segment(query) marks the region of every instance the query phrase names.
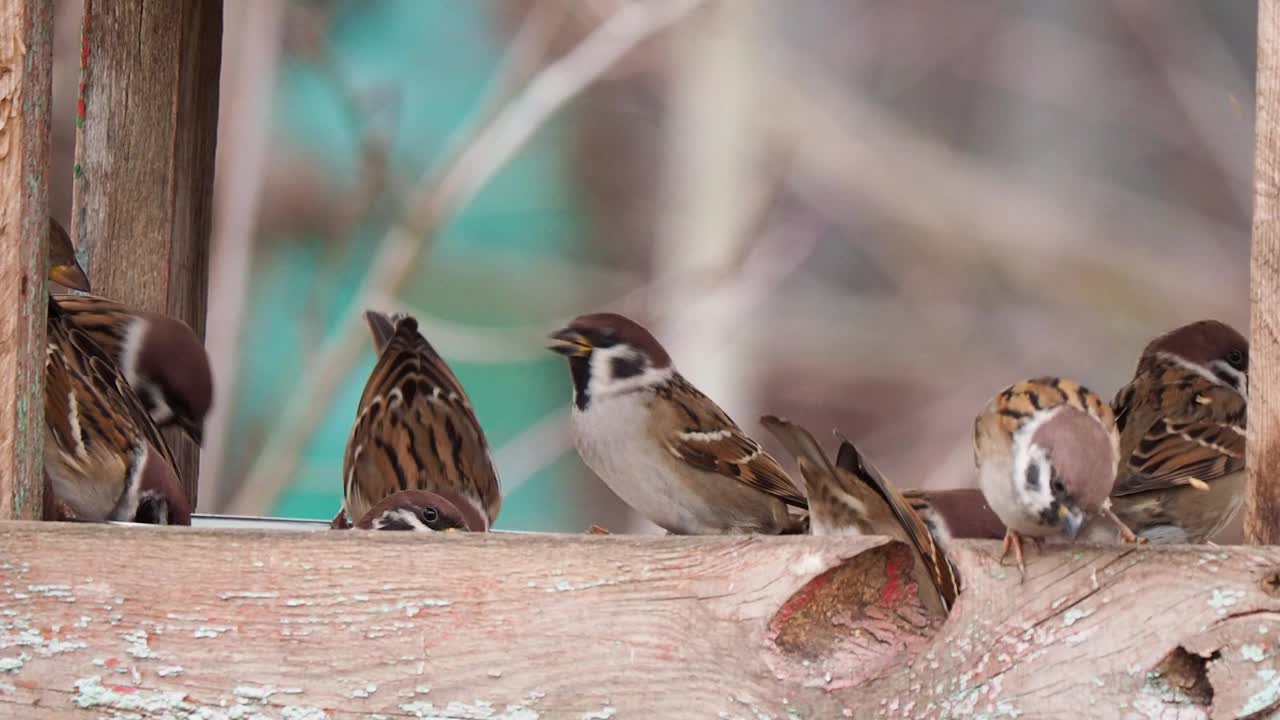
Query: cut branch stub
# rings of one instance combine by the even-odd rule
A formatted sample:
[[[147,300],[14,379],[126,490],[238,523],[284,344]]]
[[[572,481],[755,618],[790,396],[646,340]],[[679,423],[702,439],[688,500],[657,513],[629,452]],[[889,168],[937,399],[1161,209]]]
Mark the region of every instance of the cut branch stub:
[[[904,543],[893,541],[865,551],[814,578],[787,601],[769,623],[772,640],[784,656],[794,661],[791,665],[777,664],[774,672],[780,679],[789,675],[806,684],[820,677],[822,686],[832,689],[852,686],[879,675],[894,664],[925,647],[946,617],[930,614],[920,600],[918,586],[910,577],[915,560],[912,552]]]

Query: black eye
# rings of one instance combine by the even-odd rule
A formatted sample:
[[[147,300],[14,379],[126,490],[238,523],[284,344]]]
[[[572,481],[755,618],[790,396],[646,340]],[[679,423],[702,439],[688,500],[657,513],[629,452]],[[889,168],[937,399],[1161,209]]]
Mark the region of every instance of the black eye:
[[[438,521],[439,517],[438,511],[434,508],[427,507],[429,508],[424,508],[420,511],[419,516],[423,522],[429,525]]]
[[[1054,478],[1051,483],[1051,488],[1055,494],[1065,494],[1065,485],[1060,479]]]
[[[1247,355],[1243,352],[1239,350],[1231,350],[1226,356],[1226,362],[1232,367],[1238,370],[1244,370],[1247,366]]]

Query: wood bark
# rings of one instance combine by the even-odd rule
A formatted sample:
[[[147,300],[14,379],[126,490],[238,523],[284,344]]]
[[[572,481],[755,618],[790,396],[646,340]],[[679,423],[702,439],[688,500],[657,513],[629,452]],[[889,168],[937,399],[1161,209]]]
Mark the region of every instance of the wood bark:
[[[997,563],[998,543],[962,542],[952,552],[968,586],[946,621],[925,614],[908,577],[910,552],[881,538],[576,536],[254,531],[9,523],[0,525],[0,716],[30,718],[353,718],[357,717],[540,720],[564,718],[1261,718],[1280,709],[1280,549],[1195,547],[1062,547],[1030,552],[1027,578]]]
[[[40,518],[42,489],[43,401],[45,344],[47,236],[49,231],[47,171],[51,120],[52,8],[51,0],[6,0],[0,7],[0,290],[4,296],[5,311],[0,314],[0,518]]]
[[[1254,211],[1251,268],[1251,339],[1249,375],[1250,393],[1247,454],[1248,486],[1244,521],[1246,537],[1250,542],[1269,545],[1280,544],[1280,369],[1280,321],[1276,314],[1280,304],[1280,0],[1263,0],[1259,2],[1254,189]]]
[[[202,338],[204,332],[221,49],[222,2],[196,0],[85,0],[81,79],[71,233],[88,260],[87,268],[95,292],[135,307],[166,313],[186,321]],[[196,502],[198,451],[180,432],[165,434],[173,447],[192,503]]]

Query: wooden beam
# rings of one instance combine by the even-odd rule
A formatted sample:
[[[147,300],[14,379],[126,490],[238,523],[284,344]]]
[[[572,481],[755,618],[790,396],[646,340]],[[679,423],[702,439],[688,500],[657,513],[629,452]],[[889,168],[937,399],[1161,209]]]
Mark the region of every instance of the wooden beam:
[[[1280,548],[1074,547],[1031,552],[1027,578],[997,564],[998,543],[960,543],[952,553],[968,586],[945,624],[925,614],[905,576],[910,553],[882,538],[578,536],[259,531],[0,523],[0,716],[29,718],[166,717],[393,718],[788,718],[1091,717],[1262,717],[1280,707]]]
[[[42,490],[43,405],[46,305],[45,277],[48,229],[48,167],[52,98],[52,0],[6,0],[0,7],[0,285],[6,310],[0,313],[0,518],[40,518]]]
[[[208,262],[221,53],[222,3],[217,1],[85,0],[80,109],[78,121],[72,228],[79,249],[88,257],[88,270],[95,292],[130,305],[171,315],[188,322],[203,338],[206,310]],[[192,502],[196,501],[198,454],[193,444],[175,432],[168,433]]]
[[[1247,454],[1248,483],[1244,525],[1247,541],[1261,544],[1280,544],[1280,319],[1276,316],[1280,307],[1280,0],[1260,0],[1259,5],[1257,55],[1253,238],[1251,264],[1251,338],[1250,345],[1248,441]]]

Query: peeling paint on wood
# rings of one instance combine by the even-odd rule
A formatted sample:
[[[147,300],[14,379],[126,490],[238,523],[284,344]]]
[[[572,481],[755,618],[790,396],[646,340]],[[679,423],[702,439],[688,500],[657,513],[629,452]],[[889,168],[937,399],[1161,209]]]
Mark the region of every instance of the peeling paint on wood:
[[[475,718],[517,720],[628,718],[844,718],[1243,717],[1280,708],[1280,671],[1271,627],[1280,621],[1280,603],[1255,581],[1280,563],[1280,549],[1230,549],[1210,566],[1191,548],[1088,548],[1036,553],[1024,582],[994,573],[997,543],[959,543],[955,559],[968,584],[946,623],[923,616],[914,589],[894,586],[899,548],[878,538],[645,538],[618,536],[440,536],[192,530],[13,523],[0,526],[0,558],[0,581],[0,716],[182,718]],[[161,558],[167,571],[199,582],[157,582],[154,572]],[[875,660],[871,666],[850,664],[850,652]],[[1132,601],[1160,597],[1161,608]]]

